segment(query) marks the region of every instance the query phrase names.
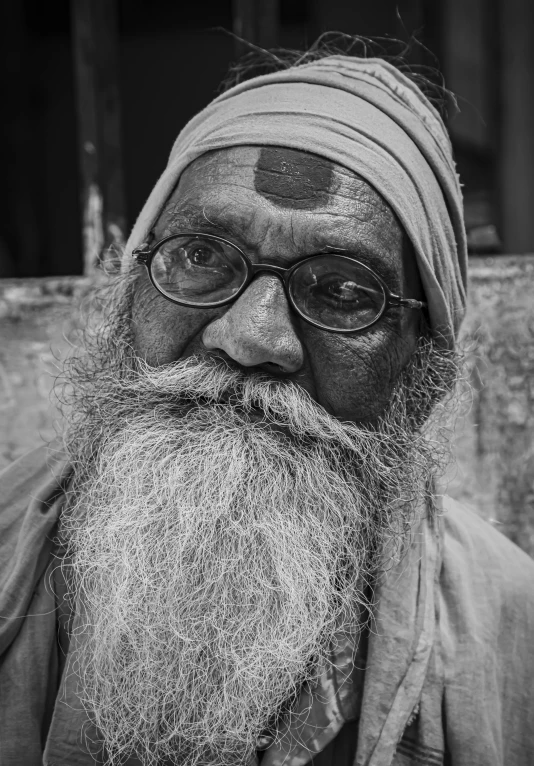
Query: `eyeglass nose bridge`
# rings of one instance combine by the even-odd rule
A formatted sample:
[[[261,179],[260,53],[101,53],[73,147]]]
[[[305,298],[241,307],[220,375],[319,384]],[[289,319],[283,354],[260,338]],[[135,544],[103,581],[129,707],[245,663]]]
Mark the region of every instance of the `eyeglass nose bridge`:
[[[298,306],[290,290],[290,278],[295,271],[297,271],[301,263],[297,263],[289,267],[282,267],[268,262],[254,263],[245,256],[245,260],[247,264],[248,275],[246,280],[239,292],[232,298],[231,302],[233,302],[243,295],[256,277],[262,274],[272,274],[277,277],[281,281],[285,296],[290,308],[311,324],[317,325],[311,318],[306,316]]]
[[[262,274],[272,274],[281,280],[286,296],[291,306],[294,303],[290,294],[288,287],[288,282],[290,274],[295,270],[296,266],[287,268],[265,262],[259,263],[253,263],[247,259],[248,271],[248,277],[240,293],[241,295],[255,279],[258,276]]]
[[[256,264],[249,262],[249,271],[251,279],[260,273],[272,273],[280,277],[284,281],[286,280],[288,273],[294,269],[294,267],[286,268],[273,264],[265,263],[265,262]]]

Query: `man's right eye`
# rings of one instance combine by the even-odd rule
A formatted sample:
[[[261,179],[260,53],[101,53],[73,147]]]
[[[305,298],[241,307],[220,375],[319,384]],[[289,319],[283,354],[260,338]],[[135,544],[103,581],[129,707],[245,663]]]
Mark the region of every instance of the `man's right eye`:
[[[373,297],[370,292],[353,281],[349,279],[335,275],[329,275],[318,281],[315,286],[314,293],[317,298],[333,305],[336,310],[341,311],[364,311],[375,307],[375,303],[372,299]]]
[[[181,248],[184,252],[186,259],[190,264],[201,267],[219,267],[223,265],[224,259],[221,253],[216,252],[213,247],[201,245],[197,245],[190,248]]]

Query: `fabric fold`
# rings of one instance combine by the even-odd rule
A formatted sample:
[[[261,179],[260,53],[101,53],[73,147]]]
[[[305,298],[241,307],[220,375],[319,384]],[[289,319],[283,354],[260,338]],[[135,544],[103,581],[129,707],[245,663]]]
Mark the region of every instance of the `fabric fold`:
[[[425,518],[420,525],[406,554],[382,579],[376,591],[378,608],[374,620],[367,664],[355,766],[381,766],[392,762],[405,730],[420,702],[435,640],[438,622],[436,594],[440,565],[439,547],[440,531],[440,520],[433,521]]]
[[[0,501],[0,765],[5,766],[41,766],[42,752],[59,679],[58,653],[55,643],[57,635],[56,606],[53,584],[53,570],[58,565],[54,557],[54,535],[64,499],[63,491],[69,481],[70,469],[60,454],[43,446],[22,457],[0,475],[2,494]]]

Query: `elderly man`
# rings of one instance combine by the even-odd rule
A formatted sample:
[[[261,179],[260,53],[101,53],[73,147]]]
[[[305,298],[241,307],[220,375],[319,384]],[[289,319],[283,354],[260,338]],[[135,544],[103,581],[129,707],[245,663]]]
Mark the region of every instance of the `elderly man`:
[[[533,562],[488,524],[436,493],[434,479],[441,461],[432,424],[455,380],[455,339],[465,307],[466,255],[461,196],[445,128],[437,112],[413,82],[383,60],[339,56],[330,56],[242,82],[219,97],[185,127],[131,234],[119,278],[107,296],[103,320],[68,373],[71,392],[63,454],[39,449],[8,470],[2,482],[0,763],[4,766],[124,764],[314,766],[430,764],[528,766],[534,759],[534,641]]]

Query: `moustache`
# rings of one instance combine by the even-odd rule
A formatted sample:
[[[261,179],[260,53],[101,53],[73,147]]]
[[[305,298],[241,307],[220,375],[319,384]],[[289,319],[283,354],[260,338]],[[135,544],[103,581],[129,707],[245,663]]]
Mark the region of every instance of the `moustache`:
[[[201,411],[206,413],[206,426],[213,425],[218,416],[224,417],[227,426],[260,428],[267,426],[281,436],[288,436],[300,442],[301,446],[315,440],[331,444],[334,450],[345,449],[360,455],[363,441],[373,441],[372,453],[385,437],[375,425],[359,424],[339,420],[329,413],[301,386],[295,382],[273,378],[263,372],[242,370],[216,358],[196,355],[183,360],[155,368],[136,358],[134,371],[116,382],[108,400],[110,408],[135,399],[143,410],[152,409],[156,417],[194,417],[201,423]]]

